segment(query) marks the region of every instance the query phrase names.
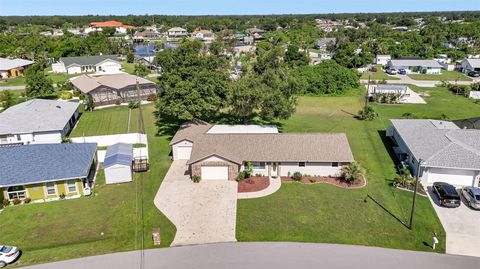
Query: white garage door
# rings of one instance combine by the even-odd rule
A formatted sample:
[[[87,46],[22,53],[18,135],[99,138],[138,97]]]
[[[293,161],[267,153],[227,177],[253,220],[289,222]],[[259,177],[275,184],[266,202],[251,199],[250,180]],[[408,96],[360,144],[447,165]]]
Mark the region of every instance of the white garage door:
[[[201,179],[204,180],[228,180],[228,167],[226,166],[202,166],[201,169]]]
[[[191,155],[192,148],[191,146],[185,147],[180,146],[176,148],[177,156],[177,160],[189,160]]]
[[[428,175],[428,183],[441,182],[445,182],[453,185],[460,186],[472,186],[475,174],[475,171],[465,170],[452,169],[436,168],[430,168]]]

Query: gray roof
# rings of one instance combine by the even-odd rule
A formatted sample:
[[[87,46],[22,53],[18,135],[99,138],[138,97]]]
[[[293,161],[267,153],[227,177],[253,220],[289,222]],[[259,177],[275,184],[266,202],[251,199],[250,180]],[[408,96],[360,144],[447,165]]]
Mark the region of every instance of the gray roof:
[[[116,144],[109,146],[107,149],[104,162],[104,168],[107,168],[117,164],[125,165],[127,166],[131,166],[133,159],[133,148],[131,144],[123,143],[116,143]]]
[[[0,113],[0,134],[11,134],[28,133],[48,131],[62,131],[72,116],[77,110],[79,106],[79,102],[73,102],[38,99],[33,99],[13,106]]]
[[[326,46],[330,43],[332,44],[336,44],[336,38],[322,38],[318,40],[316,44],[317,47],[321,47]]]
[[[188,163],[193,163],[213,155],[219,156],[240,164],[245,161],[260,161],[297,162],[301,161],[312,162],[352,162],[354,159],[346,135],[342,133],[323,133],[321,134],[204,134],[196,137],[193,145],[191,157]]]
[[[393,119],[391,121],[394,127],[411,152],[417,160],[421,159],[425,160],[427,166],[449,168],[480,169],[480,130],[470,129],[459,129],[453,122],[422,119]]]
[[[33,61],[16,58],[17,59],[1,58],[0,59],[0,70],[10,70],[16,68],[22,67],[30,65],[34,63]]]
[[[96,151],[96,143],[77,143],[73,144],[67,143],[62,144],[36,144],[16,146],[0,147],[0,186],[4,186],[24,185],[45,182],[81,178],[87,177]]]
[[[100,63],[107,59],[113,60],[118,62],[120,60],[114,55],[99,55],[95,56],[89,56],[69,57],[61,57],[59,62],[63,62],[66,68],[67,68],[72,65],[81,65],[79,66],[88,65],[95,65]]]
[[[389,66],[398,67],[416,67],[418,66],[426,68],[442,68],[442,67],[438,62],[434,60],[414,59],[394,59],[390,60]]]
[[[465,61],[467,61],[472,68],[480,68],[480,59],[465,59]]]
[[[155,87],[155,83],[149,80],[136,76],[125,73],[120,73],[118,74],[114,74],[99,76],[82,75],[77,77],[71,78],[70,81],[73,85],[77,89],[84,93],[87,93],[101,86],[106,86],[115,89],[121,89],[132,85],[136,85],[137,81],[140,85],[149,84]]]

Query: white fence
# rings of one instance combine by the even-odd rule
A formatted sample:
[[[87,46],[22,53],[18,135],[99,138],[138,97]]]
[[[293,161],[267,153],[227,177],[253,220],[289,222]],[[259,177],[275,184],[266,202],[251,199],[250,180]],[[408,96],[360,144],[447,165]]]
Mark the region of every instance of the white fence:
[[[147,146],[142,148],[133,148],[133,157],[135,158],[140,157],[149,159],[148,150]],[[106,152],[106,150],[100,150],[98,151],[97,152],[98,162],[103,163],[105,158]]]
[[[134,133],[130,133],[126,134],[107,135],[101,136],[93,136],[79,137],[71,138],[72,143],[97,143],[99,147],[105,146],[109,146],[120,142],[130,144],[143,144],[148,145],[147,136],[146,134]]]

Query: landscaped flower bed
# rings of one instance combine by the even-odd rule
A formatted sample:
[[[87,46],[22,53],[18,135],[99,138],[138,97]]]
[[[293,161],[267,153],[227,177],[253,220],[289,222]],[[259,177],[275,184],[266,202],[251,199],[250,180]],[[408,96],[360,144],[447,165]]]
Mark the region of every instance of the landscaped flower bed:
[[[265,189],[269,186],[269,178],[260,176],[261,177],[254,176],[243,180],[238,181],[238,193],[250,192],[254,192],[259,191]]]
[[[366,181],[364,177],[365,176],[360,176],[359,180],[355,183],[350,183],[344,180],[343,178],[339,177],[321,177],[305,176],[300,179],[301,180],[296,180],[291,177],[281,177],[282,182],[298,182],[304,184],[308,184],[325,183],[335,185],[342,188],[353,189],[361,188],[365,186],[366,185]]]

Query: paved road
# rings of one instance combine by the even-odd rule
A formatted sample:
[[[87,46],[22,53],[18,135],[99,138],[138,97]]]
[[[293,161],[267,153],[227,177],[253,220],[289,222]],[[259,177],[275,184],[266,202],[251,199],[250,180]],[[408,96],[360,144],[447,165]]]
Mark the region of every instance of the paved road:
[[[24,85],[20,86],[0,86],[0,91],[9,90],[23,90],[27,87]]]
[[[388,84],[408,84],[415,85],[419,87],[434,87],[442,83],[441,81],[435,81],[419,80],[415,80],[405,75],[395,75],[393,76],[399,78],[399,80],[386,80]],[[457,83],[459,85],[469,85],[476,82],[480,82],[480,78],[473,78],[473,80],[471,81],[459,81],[457,82],[453,81],[449,81],[449,83],[453,84]],[[369,81],[364,79],[360,81],[365,84]]]
[[[330,268],[341,269],[345,268],[366,269],[378,268],[399,269],[411,268],[434,269],[467,268],[480,268],[480,259],[472,257],[388,249],[346,245],[298,243],[287,243],[277,242],[275,243],[226,243],[145,250],[144,255],[144,269],[152,269],[156,268],[167,269],[171,268],[180,269],[186,268],[213,269],[273,268],[277,269],[288,268]],[[63,268],[74,269],[102,269],[106,268],[125,269],[140,268],[140,251],[117,253],[83,258],[29,267],[33,269],[59,269]]]

